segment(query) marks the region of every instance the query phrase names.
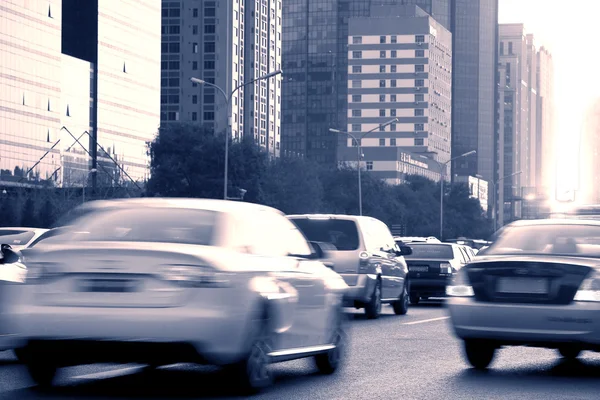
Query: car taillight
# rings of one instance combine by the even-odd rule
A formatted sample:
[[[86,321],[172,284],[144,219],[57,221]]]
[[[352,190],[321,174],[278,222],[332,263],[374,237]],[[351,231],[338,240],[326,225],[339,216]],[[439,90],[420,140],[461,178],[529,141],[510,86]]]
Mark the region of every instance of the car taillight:
[[[453,297],[474,297],[474,292],[473,288],[469,282],[466,270],[461,269],[454,277],[451,283],[447,285],[446,290],[446,295]]]
[[[359,253],[359,272],[363,272],[362,273],[366,272],[369,268],[369,261],[370,257],[369,253],[363,251]]]
[[[443,274],[451,274],[453,273],[453,269],[450,263],[441,263],[440,266],[440,273]]]
[[[224,287],[229,286],[230,282],[229,277],[231,275],[218,271],[211,267],[203,265],[172,264],[163,266],[161,273],[162,279],[187,287]]]
[[[592,271],[587,278],[583,281],[574,298],[575,301],[586,302],[600,302],[600,275],[596,271]]]

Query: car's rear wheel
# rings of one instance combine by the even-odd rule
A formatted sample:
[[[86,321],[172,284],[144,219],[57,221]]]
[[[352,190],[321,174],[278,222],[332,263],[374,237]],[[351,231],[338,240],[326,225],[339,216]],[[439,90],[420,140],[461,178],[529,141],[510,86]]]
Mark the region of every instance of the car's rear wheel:
[[[380,317],[382,307],[381,294],[381,281],[377,280],[372,297],[370,302],[366,304],[365,309],[365,313],[368,319],[376,319]]]
[[[410,303],[414,305],[416,305],[418,304],[420,300],[420,296],[417,294],[410,294]]]
[[[56,375],[58,369],[57,366],[50,361],[42,358],[38,356],[28,357],[26,365],[28,371],[31,377],[36,384],[41,387],[50,387]]]
[[[406,280],[401,296],[400,294],[399,300],[395,302],[392,304],[394,311],[396,315],[404,315],[408,312],[409,303],[408,282]]]
[[[487,368],[491,363],[495,355],[496,347],[484,341],[474,340],[464,340],[464,346],[465,352],[467,359],[472,366],[476,369],[483,370]]]
[[[558,350],[562,357],[569,360],[573,360],[577,358],[580,355],[581,351],[579,348],[570,346],[566,346],[558,349]]]
[[[335,347],[327,352],[314,357],[315,363],[319,371],[324,374],[332,374],[341,367],[345,359],[348,338],[343,325],[343,317],[341,310],[333,334],[332,343]]]

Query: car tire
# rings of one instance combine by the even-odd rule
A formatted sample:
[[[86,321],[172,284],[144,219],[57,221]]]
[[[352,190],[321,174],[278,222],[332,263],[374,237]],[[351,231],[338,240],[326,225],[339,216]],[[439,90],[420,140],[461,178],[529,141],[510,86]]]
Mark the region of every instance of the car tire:
[[[328,352],[317,355],[314,358],[315,364],[320,373],[328,375],[336,372],[343,364],[345,360],[348,343],[348,337],[343,325],[343,311],[340,311],[334,330],[333,336],[331,343],[335,345],[335,348],[328,351]]]
[[[464,348],[467,359],[470,364],[476,369],[481,370],[485,370],[491,363],[495,355],[496,347],[484,341],[472,340],[464,340]]]
[[[397,315],[404,315],[407,313],[409,305],[409,298],[408,283],[406,280],[401,296],[400,294],[399,300],[395,302],[392,304],[394,312]]]
[[[419,304],[420,298],[421,297],[417,294],[410,294],[410,303],[414,305],[415,305]]]
[[[559,352],[562,357],[568,360],[575,360],[580,355],[581,351],[581,349],[574,347],[566,346],[558,349]]]
[[[377,280],[372,297],[369,303],[366,304],[365,309],[365,313],[368,319],[376,319],[380,317],[382,307],[381,294],[381,281]]]
[[[261,320],[255,321],[254,326],[255,333],[250,335],[252,338],[250,347],[245,358],[231,367],[239,383],[238,387],[242,390],[243,394],[249,395],[256,394],[268,387],[273,383],[273,374],[269,367],[270,363],[270,359],[269,354],[272,349],[272,336],[269,321],[267,317],[263,317]]]
[[[58,370],[57,366],[47,360],[40,357],[29,357],[26,364],[27,369],[32,379],[37,386],[44,388],[51,387],[54,379]]]

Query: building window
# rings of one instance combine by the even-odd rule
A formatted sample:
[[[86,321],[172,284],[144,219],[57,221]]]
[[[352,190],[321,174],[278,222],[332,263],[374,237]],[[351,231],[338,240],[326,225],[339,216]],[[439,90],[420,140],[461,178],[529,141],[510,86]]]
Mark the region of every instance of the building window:
[[[192,69],[194,70],[198,70],[198,63],[197,61],[193,61],[192,64]]]
[[[211,7],[208,7],[204,9],[204,16],[207,17],[215,17],[215,8]],[[237,21],[237,12],[235,12],[236,19]]]
[[[509,55],[513,55],[513,42],[508,42],[508,53]]]
[[[397,98],[395,94],[391,94],[393,95],[390,95],[390,102],[396,102],[397,100]]]
[[[423,146],[424,144],[424,139],[420,138],[415,138],[414,141],[414,145],[417,146]]]
[[[385,109],[380,109],[379,112],[379,116],[381,117],[385,117],[386,113],[385,114]]]
[[[361,59],[362,57],[362,51],[353,51],[352,56],[352,58],[357,59]]]
[[[193,35],[198,35],[199,31],[199,29],[198,25],[193,25],[192,30]]]
[[[204,61],[204,69],[210,70],[214,70],[215,68],[215,61],[211,60],[208,60]]]
[[[424,101],[424,95],[422,94],[415,94],[415,101],[419,102]]]
[[[398,126],[394,123],[390,125],[390,131],[396,131],[397,127]]]
[[[352,67],[352,72],[355,73],[361,73],[362,71],[362,66],[358,65],[356,65]]]
[[[362,81],[360,80],[353,80],[352,83],[352,88],[361,88],[362,86]]]
[[[424,51],[425,50],[416,50],[415,53],[415,57],[418,58],[423,58],[425,56]]]
[[[207,121],[214,121],[214,119],[215,113],[211,111],[208,111],[204,112],[204,120]]]
[[[373,170],[373,162],[371,161],[367,161],[366,164],[366,169],[369,170]]]
[[[384,138],[380,138],[379,141],[379,146],[385,146],[385,140]]]
[[[393,35],[392,37],[391,35],[391,43],[395,44],[396,42],[397,44],[397,36]]]
[[[192,121],[197,121],[197,112],[192,112]]]
[[[194,53],[198,53],[198,43],[193,43],[192,46],[192,52]]]
[[[414,115],[417,116],[424,116],[424,109],[415,109],[414,111]]]
[[[500,55],[504,55],[504,42],[500,42]]]
[[[380,73],[385,73],[386,71],[386,66],[384,65],[380,65],[379,70]]]
[[[386,36],[380,36],[380,44],[385,44],[386,42]]]
[[[423,43],[425,42],[425,38],[424,35],[416,35],[415,38],[415,42],[418,43]]]
[[[354,36],[353,39],[353,44],[362,44],[362,37],[360,36]]]
[[[215,42],[205,42],[204,45],[204,52],[207,53],[214,53],[215,51]]]
[[[386,81],[384,80],[380,80],[379,83],[379,87],[381,88],[385,88],[386,86]]]
[[[198,8],[194,8],[193,11],[193,18],[198,18],[199,14],[199,12]]]
[[[386,58],[386,51],[380,51],[380,58]]]
[[[390,141],[390,146],[396,146],[396,138],[391,138]]]
[[[395,65],[391,65],[390,67],[391,71],[389,72],[393,73],[396,73],[397,71],[397,66]]]
[[[352,95],[352,102],[361,102],[362,100],[362,96],[360,95]]]
[[[361,124],[352,124],[352,131],[355,132],[360,132],[361,130]]]
[[[394,80],[390,80],[390,83],[391,87],[395,88],[396,86],[397,88],[397,82],[394,78]]]
[[[214,34],[215,32],[215,25],[205,25],[204,28],[204,33],[207,34]]]
[[[395,109],[391,109],[390,111],[390,115],[395,117],[397,113],[397,110]]]
[[[383,95],[379,95],[379,102],[385,102],[385,97],[387,96]]]
[[[361,117],[362,113],[360,109],[356,109],[352,110],[352,117]]]
[[[359,144],[363,144],[360,142],[363,142],[359,139],[358,141],[354,139],[352,139],[352,145],[353,147],[357,147]]]
[[[197,104],[198,102],[198,97],[197,95],[193,95],[192,98],[192,104]]]
[[[391,53],[391,58],[397,58],[397,52],[396,50],[392,50]]]
[[[420,79],[416,79],[418,80],[415,80],[415,86],[418,87],[423,87],[424,85],[424,80]]]
[[[424,72],[424,65],[415,65],[415,72]]]
[[[424,129],[424,124],[415,124],[414,127],[415,131],[423,131]]]

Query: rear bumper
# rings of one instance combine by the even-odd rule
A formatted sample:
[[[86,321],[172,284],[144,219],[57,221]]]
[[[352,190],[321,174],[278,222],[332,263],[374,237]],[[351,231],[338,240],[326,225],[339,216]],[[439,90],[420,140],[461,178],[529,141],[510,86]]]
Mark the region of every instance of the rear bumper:
[[[498,345],[528,345],[546,347],[557,347],[565,342],[578,343],[583,347],[593,349],[600,346],[600,303],[574,303],[567,305],[498,304],[477,302],[471,298],[448,298],[447,304],[455,334],[462,339],[483,339],[494,342]]]
[[[410,294],[417,294],[423,297],[446,297],[446,286],[449,281],[449,278],[445,276],[437,278],[418,278],[410,277]]]
[[[370,301],[374,291],[377,280],[377,276],[373,274],[357,274],[356,276],[357,278],[355,286],[349,286],[345,293],[344,300],[344,304],[346,307],[350,307],[354,306],[356,302],[365,303]]]

